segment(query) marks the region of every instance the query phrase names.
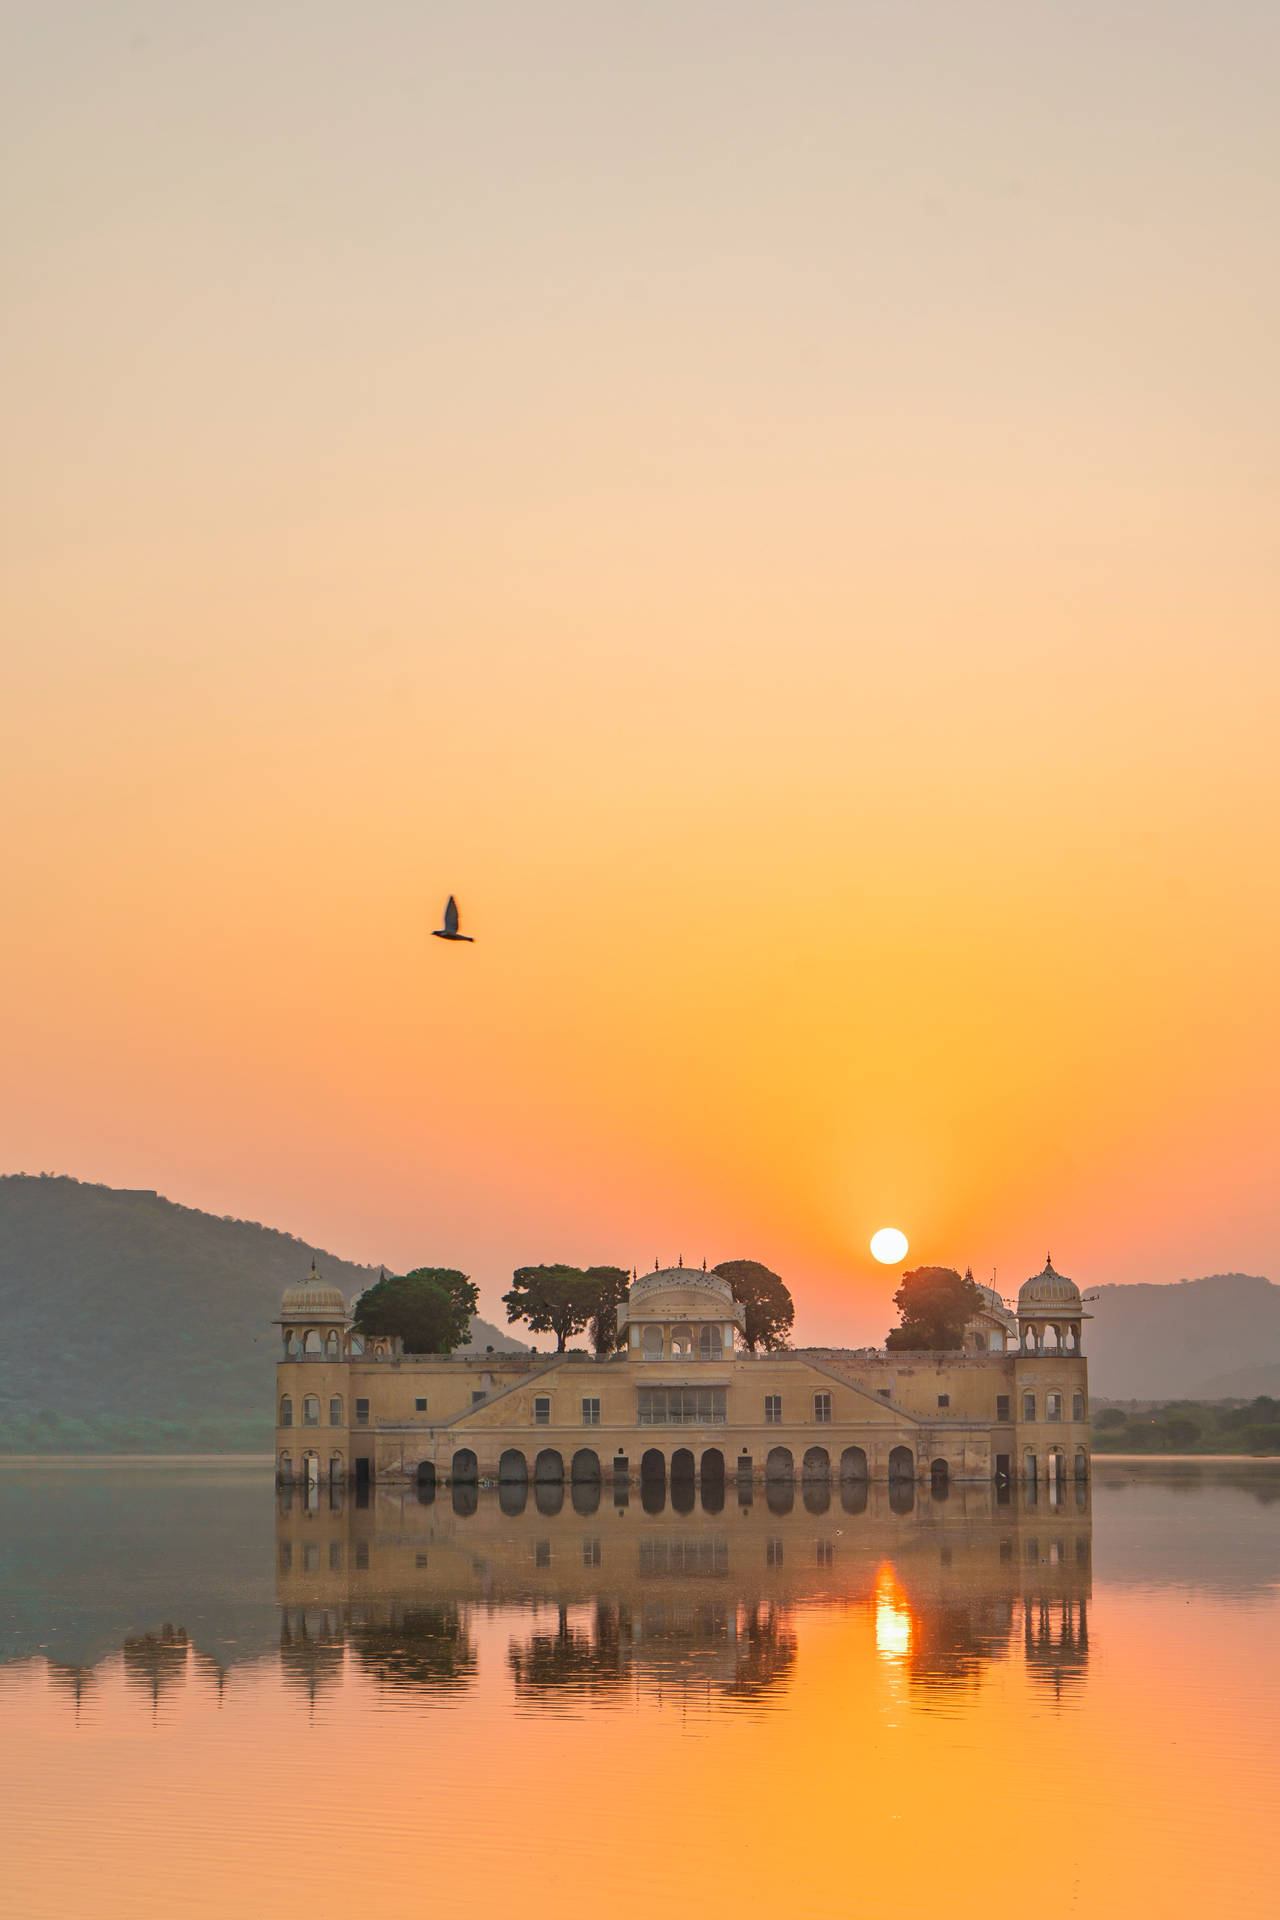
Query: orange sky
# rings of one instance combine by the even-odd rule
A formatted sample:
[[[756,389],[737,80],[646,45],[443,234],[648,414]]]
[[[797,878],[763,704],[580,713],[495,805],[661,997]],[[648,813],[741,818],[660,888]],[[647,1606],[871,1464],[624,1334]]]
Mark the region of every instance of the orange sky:
[[[879,1337],[892,1282],[865,1252],[876,1226],[900,1224],[918,1257],[972,1264],[1011,1290],[1045,1254],[1084,1283],[1277,1268],[1277,720],[1277,173],[1272,109],[1280,24],[1262,5],[1063,12],[1013,6],[421,6],[73,5],[20,6],[0,86],[9,150],[6,531],[0,793],[8,935],[0,955],[4,1167],[67,1171],[286,1226],[350,1256],[468,1267],[490,1312],[515,1261],[764,1257],[790,1279],[810,1338]],[[425,937],[452,889],[478,944],[453,950]]]

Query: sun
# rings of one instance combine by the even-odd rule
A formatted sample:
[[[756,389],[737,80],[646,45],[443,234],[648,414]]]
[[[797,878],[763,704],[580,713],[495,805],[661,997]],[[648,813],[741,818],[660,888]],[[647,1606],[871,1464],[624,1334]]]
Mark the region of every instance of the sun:
[[[870,1240],[870,1249],[877,1262],[890,1265],[901,1263],[908,1251],[909,1245],[906,1235],[896,1228],[886,1227],[877,1231]]]

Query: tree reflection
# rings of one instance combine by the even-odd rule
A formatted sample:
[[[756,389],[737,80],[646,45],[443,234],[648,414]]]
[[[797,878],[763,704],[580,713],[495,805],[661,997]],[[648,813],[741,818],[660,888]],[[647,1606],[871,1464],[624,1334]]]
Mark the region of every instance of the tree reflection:
[[[465,1618],[457,1606],[449,1604],[404,1611],[386,1623],[362,1623],[348,1628],[348,1643],[355,1663],[379,1684],[391,1690],[447,1690],[469,1685],[476,1671],[476,1655]]]

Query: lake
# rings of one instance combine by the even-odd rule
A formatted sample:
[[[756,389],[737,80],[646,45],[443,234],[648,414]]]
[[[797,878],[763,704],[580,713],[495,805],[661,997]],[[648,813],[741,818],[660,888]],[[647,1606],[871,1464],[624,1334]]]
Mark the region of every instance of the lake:
[[[267,1466],[177,1463],[0,1466],[0,1796],[5,1813],[3,1912],[14,1917],[272,1916],[276,1920],[382,1915],[634,1916],[901,1916],[1274,1914],[1277,1904],[1276,1740],[1280,1734],[1280,1465],[1099,1461],[1092,1487],[1000,1495],[988,1487],[755,1489],[750,1503],[611,1489],[445,1490],[425,1504],[413,1489],[278,1497]]]

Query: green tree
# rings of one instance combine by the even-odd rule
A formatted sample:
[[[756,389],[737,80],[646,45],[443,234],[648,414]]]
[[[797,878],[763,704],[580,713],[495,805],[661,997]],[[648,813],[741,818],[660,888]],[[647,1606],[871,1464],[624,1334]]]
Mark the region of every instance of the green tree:
[[[900,1325],[888,1333],[885,1347],[896,1350],[935,1351],[959,1350],[965,1326],[985,1305],[983,1293],[974,1281],[955,1270],[941,1267],[928,1266],[905,1272],[893,1299],[900,1313]]]
[[[1108,1407],[1095,1412],[1093,1424],[1101,1431],[1120,1429],[1126,1426],[1128,1417],[1124,1410],[1113,1407]]]
[[[611,1266],[594,1266],[585,1270],[585,1277],[596,1289],[596,1299],[588,1327],[593,1350],[598,1356],[613,1352],[618,1345],[617,1310],[627,1296],[630,1278],[626,1270]]]
[[[771,1352],[785,1349],[789,1343],[789,1335],[794,1322],[794,1305],[791,1294],[780,1276],[759,1262],[748,1260],[731,1260],[717,1264],[713,1271],[730,1282],[734,1300],[745,1308],[744,1340],[748,1350],[754,1354],[760,1346]]]
[[[1167,1420],[1167,1432],[1170,1443],[1176,1449],[1180,1451],[1190,1447],[1201,1438],[1201,1430],[1195,1421],[1184,1416],[1178,1416]]]
[[[408,1353],[448,1353],[469,1341],[471,1317],[478,1305],[478,1289],[465,1273],[451,1269],[421,1268],[402,1276],[384,1276],[359,1297],[353,1314],[354,1329],[364,1335],[400,1336]]]
[[[586,1328],[596,1312],[600,1301],[601,1288],[583,1270],[561,1263],[517,1268],[513,1274],[513,1287],[502,1297],[509,1321],[523,1320],[533,1332],[554,1332],[557,1339],[557,1351],[564,1352],[569,1338]]]

